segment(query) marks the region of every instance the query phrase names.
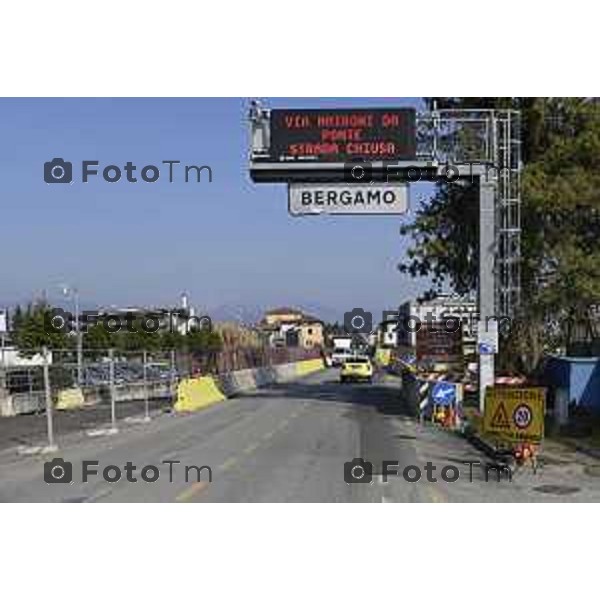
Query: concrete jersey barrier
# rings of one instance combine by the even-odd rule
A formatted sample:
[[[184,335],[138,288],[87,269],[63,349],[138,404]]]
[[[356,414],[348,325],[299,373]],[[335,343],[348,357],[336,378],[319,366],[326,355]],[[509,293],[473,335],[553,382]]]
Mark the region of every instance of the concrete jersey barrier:
[[[276,383],[284,383],[305,375],[315,372],[324,368],[323,360],[319,359],[308,360],[265,367],[235,371],[221,375],[219,378],[220,385],[224,393],[228,396],[233,396],[240,393],[250,392],[260,387]]]
[[[232,396],[253,391],[265,385],[287,382],[308,374],[316,372],[324,368],[323,362],[320,358],[303,361],[253,369],[247,369],[225,373],[217,378],[205,377],[193,380],[183,380],[178,387],[178,400],[175,406],[175,411],[187,411],[198,410]],[[197,397],[193,400],[187,400],[190,393],[187,389],[190,385]],[[200,380],[206,381],[200,386],[188,382]],[[207,396],[205,400],[200,399],[203,394]],[[183,384],[184,390],[180,391]]]

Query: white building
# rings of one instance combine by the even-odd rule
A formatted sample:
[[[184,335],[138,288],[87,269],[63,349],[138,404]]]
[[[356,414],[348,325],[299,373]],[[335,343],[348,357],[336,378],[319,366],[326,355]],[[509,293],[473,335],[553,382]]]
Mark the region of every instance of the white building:
[[[44,365],[44,358],[40,353],[36,354],[31,357],[25,357],[19,354],[18,350],[12,346],[2,346],[0,349],[0,368],[19,367],[35,367]],[[48,358],[49,364],[52,364],[52,352],[48,351]]]
[[[382,321],[377,328],[377,345],[383,348],[393,348],[397,346],[398,340],[398,322],[395,320],[390,320],[386,321]]]
[[[125,329],[125,319],[129,316],[136,318],[141,318],[147,315],[150,318],[156,316],[160,324],[160,331],[169,331],[178,333],[184,335],[195,329],[207,329],[210,325],[206,315],[197,315],[194,307],[189,305],[189,299],[187,293],[181,295],[181,303],[179,308],[172,309],[166,308],[124,307],[116,307],[114,306],[98,309],[98,316],[100,320],[113,316],[121,319],[122,329]],[[156,323],[149,321],[147,326],[152,329]]]

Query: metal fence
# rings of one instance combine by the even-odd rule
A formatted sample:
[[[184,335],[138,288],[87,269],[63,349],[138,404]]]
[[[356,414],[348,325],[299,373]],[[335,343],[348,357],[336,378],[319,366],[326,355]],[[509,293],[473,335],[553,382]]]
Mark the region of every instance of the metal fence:
[[[45,351],[40,349],[43,364],[0,368],[0,401],[10,399],[11,414],[46,413],[48,421],[48,446],[54,446],[52,421],[54,409],[103,406],[110,406],[110,430],[116,431],[119,414],[139,414],[141,419],[150,420],[151,408],[170,408],[176,398],[178,384],[182,379],[207,375],[218,377],[232,371],[269,366],[319,357],[321,352],[317,349],[253,347],[240,347],[213,352],[195,353],[176,351],[126,351],[111,349],[85,350],[79,358],[73,349]],[[117,407],[122,403],[128,406],[128,410]]]

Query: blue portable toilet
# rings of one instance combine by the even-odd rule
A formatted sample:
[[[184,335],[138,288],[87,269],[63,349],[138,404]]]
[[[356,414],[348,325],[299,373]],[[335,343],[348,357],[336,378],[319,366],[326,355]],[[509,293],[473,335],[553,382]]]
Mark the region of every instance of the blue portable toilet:
[[[558,393],[566,394],[569,404],[588,411],[600,414],[600,357],[568,357],[550,356],[544,369],[541,383],[549,388],[553,397]]]

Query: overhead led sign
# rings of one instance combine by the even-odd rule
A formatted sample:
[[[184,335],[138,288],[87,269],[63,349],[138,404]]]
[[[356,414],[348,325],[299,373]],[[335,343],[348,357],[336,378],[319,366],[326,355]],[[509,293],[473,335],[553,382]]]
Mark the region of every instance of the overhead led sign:
[[[272,109],[270,119],[270,149],[271,159],[277,161],[302,161],[335,162],[397,160],[412,160],[416,158],[416,111],[410,108],[394,109],[334,109],[330,110],[314,109]]]

